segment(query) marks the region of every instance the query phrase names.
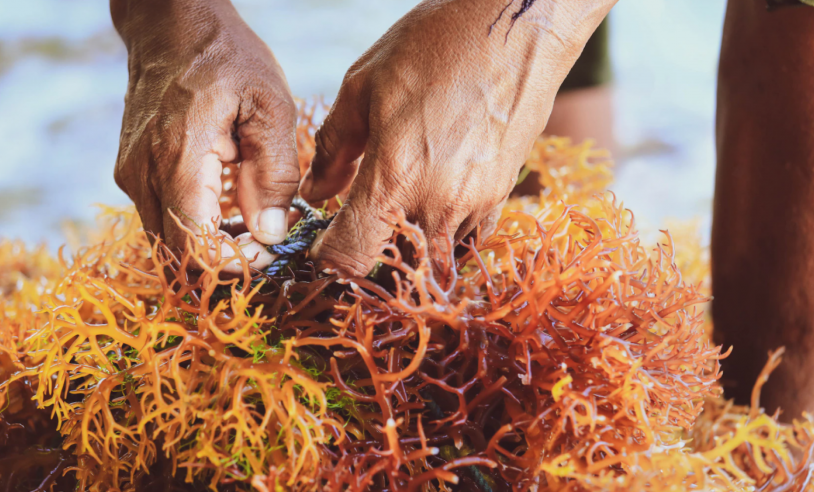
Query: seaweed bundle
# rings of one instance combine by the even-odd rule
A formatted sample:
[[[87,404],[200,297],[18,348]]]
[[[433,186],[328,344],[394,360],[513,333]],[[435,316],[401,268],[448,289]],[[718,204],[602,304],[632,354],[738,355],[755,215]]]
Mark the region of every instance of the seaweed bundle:
[[[610,177],[602,155],[559,138],[539,141],[529,165],[546,187],[546,198],[512,200],[494,237],[474,239],[433,257],[421,230],[394,215],[392,239],[372,276],[347,280],[316,273],[305,252],[276,277],[252,270],[244,257],[238,279],[220,274],[227,260],[209,257],[210,248],[237,247],[226,239],[190,230],[185,252],[179,256],[157,241],[151,245],[132,210],[105,211],[101,238],[58,266],[42,252],[29,254],[0,245],[1,261],[14,257],[15,282],[2,281],[0,340],[0,405],[0,481],[9,490],[217,490],[298,491],[385,490],[389,491],[630,490],[805,490],[811,473],[814,424],[808,419],[785,426],[759,409],[759,384],[751,408],[734,407],[720,399],[720,349],[709,344],[700,307],[707,301],[700,278],[688,283],[676,265],[676,247],[668,234],[654,249],[641,246],[632,216],[609,194],[594,195]],[[301,152],[306,155],[312,120],[301,126]],[[766,367],[764,378],[778,361],[777,353]]]

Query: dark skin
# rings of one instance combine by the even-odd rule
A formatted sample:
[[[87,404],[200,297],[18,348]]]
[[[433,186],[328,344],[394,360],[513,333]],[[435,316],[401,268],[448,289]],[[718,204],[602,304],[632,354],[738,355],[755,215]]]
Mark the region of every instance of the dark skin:
[[[349,197],[324,238],[318,266],[349,276],[367,274],[389,233],[387,220],[394,211],[402,211],[433,239],[449,232],[459,239],[478,227],[489,233],[535,138],[545,127],[557,90],[590,36],[616,0],[516,0],[509,5],[503,0],[425,0],[398,22],[350,68],[329,116],[317,135],[317,152],[310,171],[300,180],[295,141],[295,108],[285,77],[273,54],[240,18],[228,0],[110,0],[114,23],[128,48],[130,77],[115,180],[135,202],[147,230],[163,236],[171,247],[180,248],[184,237],[173,216],[189,226],[219,228],[220,174],[224,163],[241,162],[238,201],[248,232],[235,238],[258,269],[273,261],[263,246],[280,242],[285,238],[287,209],[298,190],[304,198],[317,202],[350,187]],[[714,316],[717,336],[737,348],[724,366],[728,394],[745,403],[768,350],[786,344],[787,359],[763,390],[763,403],[771,410],[780,405],[789,417],[814,408],[809,375],[814,366],[814,206],[814,99],[809,88],[814,77],[814,8],[787,8],[768,15],[763,0],[730,1],[721,59],[718,110],[718,170],[713,237]]]
[[[249,29],[228,0],[110,0],[113,22],[128,48],[129,79],[115,180],[135,203],[146,229],[164,238],[170,246],[180,250],[186,237],[175,218],[194,230],[203,227],[217,229],[221,224],[219,204],[223,163],[242,161],[238,186],[238,201],[248,232],[236,238],[246,256],[259,268],[268,265],[272,259],[263,246],[282,242],[287,232],[287,210],[298,188],[299,174],[295,135],[296,108],[282,70],[268,47]]]
[[[487,236],[493,229],[534,141],[544,128],[558,89],[591,35],[615,1],[541,0],[508,5],[502,0],[426,0],[403,17],[349,69],[333,108],[316,136],[316,156],[299,189],[305,200],[318,201],[332,197],[353,182],[348,198],[325,235],[320,251],[320,264],[346,275],[365,276],[373,267],[382,245],[391,235],[390,216],[399,210],[423,229],[431,241],[449,232],[458,240],[480,226]]]
[[[347,275],[365,275],[374,266],[376,256],[389,234],[388,220],[393,211],[402,211],[434,240],[448,230],[460,238],[479,226],[491,229],[536,136],[543,130],[558,88],[587,41],[616,0],[556,0],[518,1],[506,8],[504,0],[424,0],[396,24],[348,71],[336,102],[317,137],[316,157],[299,190],[303,197],[314,202],[332,197],[352,183],[348,199],[323,240],[319,265]],[[174,218],[178,217],[189,227],[219,227],[220,176],[224,162],[242,162],[237,197],[248,232],[237,238],[245,255],[260,269],[273,259],[261,246],[281,242],[286,235],[286,212],[301,180],[296,158],[294,104],[284,76],[273,55],[240,18],[228,0],[110,0],[114,23],[128,48],[130,76],[116,176],[117,182],[133,199],[147,229],[162,236],[172,248],[182,248],[184,235]]]
[[[741,403],[748,402],[752,386],[770,349],[786,346],[785,358],[761,393],[761,403],[770,411],[781,406],[786,420],[799,417],[801,412],[814,410],[814,310],[814,134],[814,34],[814,7],[783,7],[769,13],[761,1],[729,1],[723,40],[719,78],[717,135],[718,155],[712,246],[713,316],[717,341],[735,347],[731,356],[723,362],[725,391]]]

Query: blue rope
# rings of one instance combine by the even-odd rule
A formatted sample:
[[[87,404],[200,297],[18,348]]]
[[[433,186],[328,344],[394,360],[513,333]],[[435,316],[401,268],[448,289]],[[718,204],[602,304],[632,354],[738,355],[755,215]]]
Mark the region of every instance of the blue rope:
[[[281,276],[289,265],[293,264],[295,256],[308,251],[311,247],[319,230],[326,229],[334,218],[318,219],[313,209],[302,198],[295,198],[292,204],[293,207],[300,211],[303,215],[298,229],[291,233],[282,244],[268,246],[267,250],[278,257],[265,272],[269,276]],[[220,286],[211,297],[211,302],[215,303],[221,300],[230,298],[231,294],[230,287]],[[251,282],[251,286],[254,287],[263,280],[257,279]],[[242,288],[242,281],[237,284],[237,288]]]
[[[317,236],[317,231],[326,229],[334,218],[318,219],[313,209],[302,198],[296,197],[292,203],[292,207],[300,211],[303,215],[298,228],[287,237],[283,243],[276,245],[268,246],[267,250],[278,257],[267,269],[266,274],[270,276],[280,276],[289,265],[293,264],[295,256],[309,250]]]

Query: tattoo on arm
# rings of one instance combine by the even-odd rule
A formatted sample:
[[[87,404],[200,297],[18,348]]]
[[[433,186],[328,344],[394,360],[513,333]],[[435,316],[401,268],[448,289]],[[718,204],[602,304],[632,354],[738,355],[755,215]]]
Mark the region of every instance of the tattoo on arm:
[[[509,27],[506,34],[506,41],[508,39],[509,34],[514,26],[515,22],[531,8],[535,4],[536,0],[521,0],[521,4],[519,9],[511,15],[511,19]],[[489,27],[489,35],[491,35],[493,29],[497,23],[501,20],[503,16],[510,7],[515,4],[515,0],[510,0],[508,4],[502,9],[498,17]]]

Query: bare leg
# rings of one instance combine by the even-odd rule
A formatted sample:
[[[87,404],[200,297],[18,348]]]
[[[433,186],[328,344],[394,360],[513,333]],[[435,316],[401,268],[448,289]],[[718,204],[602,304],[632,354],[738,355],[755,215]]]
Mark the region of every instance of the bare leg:
[[[585,88],[560,93],[557,97],[546,127],[544,134],[570,137],[576,144],[590,138],[595,141],[598,147],[609,150],[614,154],[615,142],[613,130],[613,115],[612,92],[610,85],[605,84],[600,86]]]
[[[724,383],[728,396],[747,403],[753,385],[770,349],[786,345],[788,356],[763,390],[762,403],[770,412],[780,405],[787,421],[800,415],[803,410],[814,411],[814,7],[785,8],[768,14],[762,0],[734,0],[729,2],[724,32],[719,76],[717,133],[718,159],[712,242],[713,313],[717,341],[734,346],[733,355],[724,362]]]
[[[596,147],[611,151],[611,156],[615,155],[615,141],[613,131],[613,119],[612,94],[611,88],[606,84],[599,86],[579,89],[563,92],[557,95],[550,118],[544,131],[544,135],[569,137],[575,143],[580,143],[590,138],[596,142]],[[515,187],[512,195],[519,196],[537,195],[543,189],[535,173]]]

